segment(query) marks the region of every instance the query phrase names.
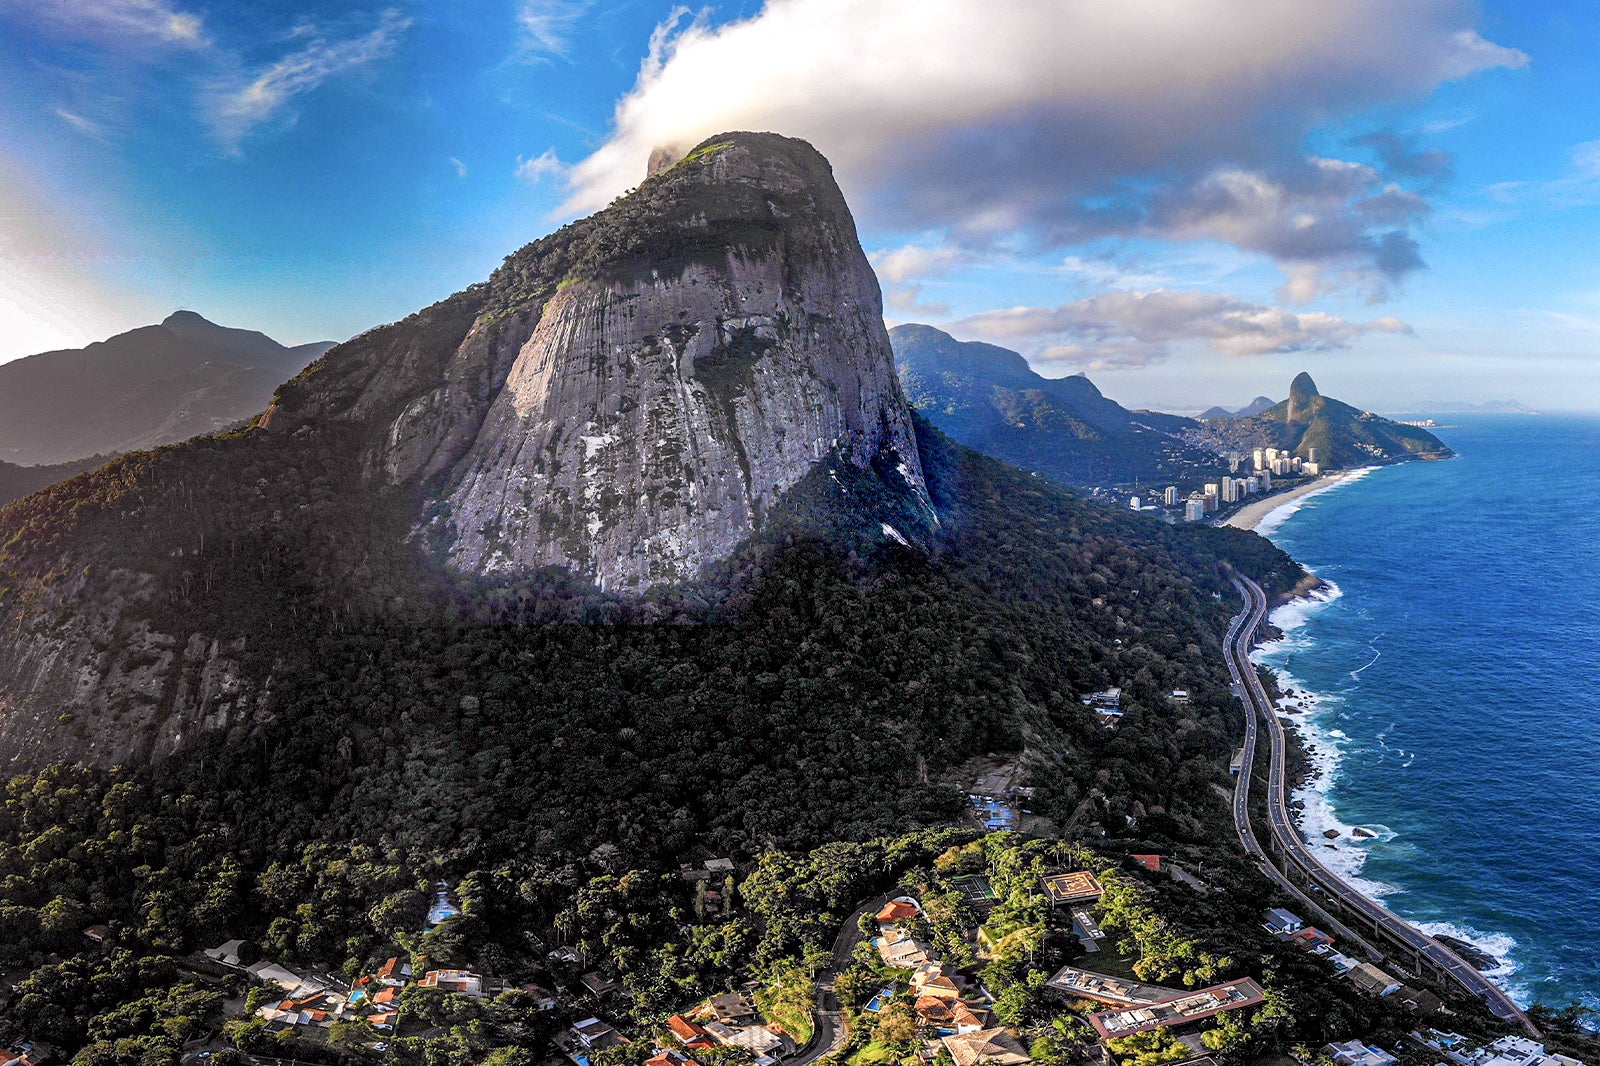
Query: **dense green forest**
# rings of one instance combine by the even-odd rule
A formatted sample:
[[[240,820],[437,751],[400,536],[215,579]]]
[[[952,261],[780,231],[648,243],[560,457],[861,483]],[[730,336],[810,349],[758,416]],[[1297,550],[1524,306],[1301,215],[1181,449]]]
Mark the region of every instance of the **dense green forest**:
[[[629,865],[614,849],[559,863],[530,851],[470,871],[419,851],[346,842],[289,846],[246,838],[168,782],[137,783],[127,773],[58,769],[10,782],[0,803],[1,969],[20,984],[0,1027],[0,1042],[23,1037],[57,1046],[79,1065],[175,1063],[185,1039],[221,1028],[232,1047],[333,1064],[362,1062],[372,1031],[344,1022],[322,1044],[272,1034],[248,1014],[222,1025],[225,1001],[241,1014],[279,995],[195,970],[189,952],[231,934],[249,937],[260,955],[288,964],[336,969],[353,978],[394,952],[424,966],[471,965],[518,982],[569,983],[580,968],[545,958],[551,944],[568,944],[621,982],[604,1012],[642,1040],[606,1055],[605,1066],[638,1066],[668,1013],[750,978],[763,983],[770,1010],[810,999],[809,977],[857,905],[885,891],[912,891],[927,908],[912,929],[995,994],[997,1020],[1020,1029],[1041,1061],[1066,1062],[1092,1039],[1077,1015],[1093,1007],[1060,1002],[1042,986],[1046,976],[1084,951],[1040,893],[1039,874],[1065,866],[1093,868],[1107,890],[1098,910],[1110,938],[1093,965],[1184,988],[1250,974],[1268,988],[1268,1003],[1217,1028],[1207,1045],[1229,1063],[1358,1032],[1397,1034],[1408,1022],[1398,1007],[1330,979],[1326,966],[1260,932],[1256,918],[1272,897],[1249,863],[1225,849],[1179,844],[1205,859],[1190,866],[1227,891],[1205,893],[1118,861],[1121,846],[1153,846],[1149,840],[1096,848],[951,827],[798,851],[764,850],[715,905],[671,872]],[[518,988],[484,1001],[413,987],[404,992],[403,1010],[427,1026],[393,1042],[397,1062],[438,1064],[527,1062],[561,1022],[595,1009],[592,1000],[549,1014]],[[835,982],[843,1005],[856,1010],[891,978],[873,949],[863,947]],[[463,916],[422,934],[430,878],[449,870]],[[955,877],[986,876],[998,901],[982,914],[955,888]],[[856,1020],[855,1045],[901,1041],[886,1015]],[[92,917],[108,922],[115,948],[86,945],[80,929]],[[990,958],[976,959],[965,931],[981,923],[996,939]]]

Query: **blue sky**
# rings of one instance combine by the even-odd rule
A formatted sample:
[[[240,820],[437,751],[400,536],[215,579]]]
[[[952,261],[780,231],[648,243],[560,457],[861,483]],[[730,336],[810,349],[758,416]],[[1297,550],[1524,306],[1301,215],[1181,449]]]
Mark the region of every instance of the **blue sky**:
[[[1514,397],[1539,407],[1600,409],[1600,261],[1592,254],[1600,212],[1599,8],[1581,3],[1334,0],[1307,6],[1268,0],[1145,0],[1110,6],[1066,0],[750,0],[690,10],[651,0],[612,4],[576,0],[394,0],[379,4],[232,0],[0,0],[0,360],[101,338],[184,307],[291,342],[344,338],[482,280],[507,253],[635,184],[654,144],[686,146],[725,128],[769,128],[809,138],[833,160],[885,289],[890,321],[924,321],[1021,350],[1047,376],[1086,370],[1107,394],[1128,404],[1190,410],[1284,393],[1294,372],[1310,368],[1325,391],[1376,409]]]

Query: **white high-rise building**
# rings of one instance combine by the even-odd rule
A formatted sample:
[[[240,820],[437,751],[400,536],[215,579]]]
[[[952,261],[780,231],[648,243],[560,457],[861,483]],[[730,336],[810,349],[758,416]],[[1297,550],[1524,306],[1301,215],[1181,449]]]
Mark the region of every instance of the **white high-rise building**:
[[[1177,505],[1178,499],[1178,490],[1176,486],[1169,486],[1164,490],[1163,499],[1163,503],[1169,507]]]
[[[1130,508],[1135,511],[1139,511],[1141,508],[1141,497],[1136,495],[1131,497],[1130,502]]]
[[[1205,514],[1205,507],[1203,499],[1191,497],[1185,503],[1184,520],[1190,522],[1202,520]]]
[[[1316,448],[1313,447],[1308,449],[1307,461],[1314,464],[1318,462],[1318,453]]]
[[[1270,470],[1263,470],[1259,476],[1260,489],[1264,492],[1270,492],[1272,488],[1272,475]]]
[[[1254,494],[1260,491],[1261,487],[1261,482],[1259,476],[1252,476],[1244,480],[1245,490],[1246,494]]]
[[[1253,452],[1253,469],[1257,471],[1264,469],[1266,465],[1265,460],[1264,450],[1260,448],[1256,448]]]
[[[1238,499],[1238,481],[1230,477],[1223,477],[1220,484],[1221,492],[1221,499],[1223,503],[1235,503]]]

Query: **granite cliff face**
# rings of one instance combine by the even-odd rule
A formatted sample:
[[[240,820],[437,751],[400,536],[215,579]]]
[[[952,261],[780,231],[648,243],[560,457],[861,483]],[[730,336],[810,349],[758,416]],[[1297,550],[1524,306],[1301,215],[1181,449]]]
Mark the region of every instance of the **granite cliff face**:
[[[713,138],[612,208],[514,256],[495,279],[465,338],[433,373],[436,383],[406,399],[369,452],[369,464],[394,486],[424,480],[431,500],[423,529],[462,573],[491,577],[544,566],[564,566],[612,592],[689,578],[754,532],[777,500],[820,460],[836,453],[861,466],[889,451],[910,492],[923,494],[923,479],[882,316],[880,292],[825,160],[805,143],[771,135],[739,134]],[[392,406],[393,379],[378,375],[347,408],[353,418]],[[272,412],[272,428],[305,423],[291,412]]]
[[[883,321],[879,291],[838,192],[795,144],[778,153],[740,139],[652,180],[675,186],[663,194],[691,203],[711,187],[761,191],[739,220],[759,233],[675,266],[570,280],[549,299],[465,454],[451,467],[446,493],[451,564],[469,573],[490,574],[532,566],[565,565],[609,589],[630,589],[689,576],[755,531],[765,512],[819,460],[838,450],[863,465],[885,448],[895,453],[910,491],[922,491],[922,479]],[[693,214],[680,223],[692,231],[702,224]]]
[[[883,320],[879,291],[827,162],[806,143],[767,134],[730,134],[707,141],[607,208],[511,255],[489,281],[339,346],[281,388],[252,431],[129,457],[0,510],[0,764],[23,765],[65,755],[99,763],[161,757],[204,735],[243,739],[284,712],[271,699],[279,646],[295,641],[303,603],[342,614],[391,611],[408,596],[405,573],[442,570],[478,588],[510,584],[552,566],[617,595],[690,579],[758,531],[805,476],[857,467],[927,524],[936,525]]]

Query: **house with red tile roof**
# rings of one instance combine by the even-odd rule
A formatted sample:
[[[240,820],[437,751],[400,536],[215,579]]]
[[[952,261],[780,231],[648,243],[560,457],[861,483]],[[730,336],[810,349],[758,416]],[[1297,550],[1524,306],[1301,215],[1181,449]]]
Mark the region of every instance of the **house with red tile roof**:
[[[913,901],[908,898],[903,897],[892,900],[877,912],[876,919],[880,924],[886,925],[914,917],[920,913],[920,907]]]
[[[1007,1029],[998,1028],[943,1038],[942,1042],[957,1066],[977,1066],[981,1064],[993,1064],[997,1066],[1021,1066],[1032,1061],[1027,1051],[1015,1034]]]
[[[715,1046],[715,1042],[702,1026],[691,1021],[680,1014],[670,1016],[667,1022],[670,1031],[679,1042],[691,1049],[700,1049]]]
[[[953,979],[947,976],[940,975],[918,981],[914,979],[912,983],[913,989],[921,996],[929,996],[952,1000],[961,999],[961,991]]]
[[[412,968],[409,961],[402,962],[398,957],[391,957],[384,962],[377,972],[376,976],[379,982],[388,985],[398,987],[408,983],[413,974]]]

